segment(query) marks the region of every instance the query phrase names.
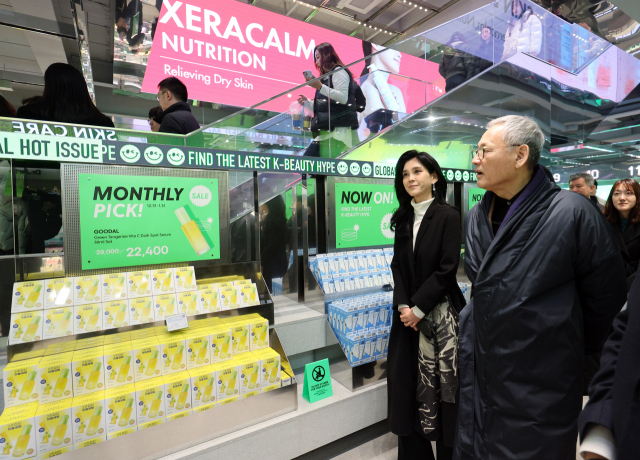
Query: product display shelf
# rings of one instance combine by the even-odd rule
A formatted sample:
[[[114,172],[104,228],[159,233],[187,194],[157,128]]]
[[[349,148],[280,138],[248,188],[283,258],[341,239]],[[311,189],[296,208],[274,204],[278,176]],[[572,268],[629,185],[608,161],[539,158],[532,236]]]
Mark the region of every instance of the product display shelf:
[[[257,284],[260,304],[236,309],[196,315],[187,317],[190,321],[212,317],[226,318],[256,313],[269,321],[270,329],[274,324],[274,303],[262,277],[258,262],[246,262],[236,264],[207,267],[195,267],[195,274],[198,284],[205,285],[213,279],[225,276],[234,275],[242,276],[246,279],[251,279]],[[164,327],[165,320],[123,327],[43,340],[9,345],[7,349],[7,362],[12,362],[17,355],[20,360],[21,356],[28,357],[34,352],[45,349],[51,345],[83,339],[87,339],[152,327]],[[87,347],[96,346],[92,344]]]
[[[110,460],[116,458],[120,460],[133,460],[154,459],[170,455],[274,418],[296,411],[298,407],[298,385],[294,378],[291,384],[286,386],[227,404],[214,407],[209,410],[191,414],[186,417],[138,431],[78,450],[62,454],[59,458],[63,460],[84,460],[88,458],[96,460]],[[271,329],[269,338],[271,347],[280,354],[281,363],[288,363],[288,359],[283,349],[275,329]]]

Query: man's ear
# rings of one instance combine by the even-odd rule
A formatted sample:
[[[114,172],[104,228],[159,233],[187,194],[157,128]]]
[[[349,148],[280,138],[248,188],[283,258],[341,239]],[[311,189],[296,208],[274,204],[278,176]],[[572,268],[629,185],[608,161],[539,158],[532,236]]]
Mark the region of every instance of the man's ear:
[[[516,153],[516,168],[527,167],[527,164],[529,156],[529,146],[527,145],[520,145]]]

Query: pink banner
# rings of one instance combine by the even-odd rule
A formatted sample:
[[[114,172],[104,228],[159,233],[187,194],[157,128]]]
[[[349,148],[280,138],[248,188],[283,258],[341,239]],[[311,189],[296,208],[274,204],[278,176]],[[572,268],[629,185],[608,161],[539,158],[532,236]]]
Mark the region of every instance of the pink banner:
[[[348,64],[364,57],[362,40],[350,37],[232,0],[194,0],[182,1],[164,0],[160,14],[142,87],[143,92],[156,93],[158,83],[166,77],[175,76],[184,82],[188,89],[190,99],[247,107],[292,88],[304,82],[303,71],[310,70],[317,76],[313,54],[315,46],[323,42],[331,42],[344,64]],[[437,64],[389,49],[376,60],[376,68],[396,74],[389,77],[388,84],[399,106],[411,112],[443,93],[444,81],[432,84],[440,79]],[[298,95],[293,93],[289,98],[280,98],[260,107],[269,110],[286,111]],[[368,99],[367,114],[381,107],[383,96],[366,90],[365,83],[360,81]],[[350,68],[355,77],[359,77],[365,65],[364,61]],[[297,92],[312,98],[314,91],[309,87]]]

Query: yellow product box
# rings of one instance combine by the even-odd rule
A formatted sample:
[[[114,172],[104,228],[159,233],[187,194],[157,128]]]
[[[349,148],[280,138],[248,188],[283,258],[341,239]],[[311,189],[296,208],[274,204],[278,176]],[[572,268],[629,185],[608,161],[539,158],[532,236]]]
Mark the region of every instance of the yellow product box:
[[[102,302],[102,286],[99,274],[94,276],[74,277],[74,306]]]
[[[130,325],[128,306],[128,300],[122,300],[120,301],[113,301],[102,304],[104,311],[104,317],[103,326],[104,330],[112,329]]]
[[[178,309],[176,306],[176,294],[161,294],[153,297],[155,307],[154,312],[154,316],[156,321],[164,320],[167,316],[171,316],[178,313]]]
[[[261,392],[256,390],[254,391],[253,391],[240,395],[239,399],[245,399],[250,397],[255,396],[261,393]]]
[[[243,320],[238,320],[233,322],[229,322],[225,323],[231,328],[231,330],[233,337],[232,343],[234,355],[249,352],[250,343],[249,332],[249,323]]]
[[[260,304],[260,300],[257,287],[255,284],[244,284],[242,285],[236,286],[239,291],[240,299],[240,307],[244,307],[258,305]]]
[[[104,336],[104,345],[110,345],[128,342],[132,341],[130,332],[118,332],[111,334]]]
[[[56,449],[73,445],[72,422],[71,418],[72,414],[71,408],[72,404],[72,399],[66,399],[66,400],[39,405],[35,418],[35,426],[37,430],[36,439],[37,450],[38,454],[43,454]]]
[[[101,274],[101,282],[103,290],[103,302],[107,302],[117,300],[126,300],[128,297],[128,291],[126,279],[126,273],[122,272],[122,273]]]
[[[250,285],[253,284],[251,280],[243,279],[239,280],[236,280],[232,282],[234,286]]]
[[[189,317],[200,313],[198,306],[198,298],[197,291],[191,291],[187,292],[181,292],[177,294],[178,308],[176,314],[181,313],[186,313]]]
[[[152,295],[150,271],[148,270],[144,270],[142,271],[136,271],[127,273],[128,297],[130,299],[149,296]]]
[[[73,398],[71,407],[73,424],[73,439],[74,445],[98,437],[106,436],[106,411],[104,406],[105,402],[105,391],[99,391],[93,393],[78,397]]]
[[[12,313],[29,312],[36,310],[44,310],[44,292],[43,285],[44,281],[28,281],[26,282],[22,282],[14,283],[13,288],[11,311]]]
[[[215,407],[223,405],[232,403],[238,400],[239,398],[239,396],[233,396],[235,397],[231,397],[218,402],[214,404]]]
[[[135,383],[135,355],[130,342],[123,342],[104,346],[103,352],[104,356],[103,360],[106,368],[105,383],[106,390],[109,390],[124,385]]]
[[[282,369],[287,373],[289,377],[294,377],[295,375],[288,361],[282,361],[281,364]]]
[[[101,391],[105,389],[105,377],[103,357],[103,347],[96,347],[74,352],[72,360],[72,372],[73,392],[74,398],[92,393]]]
[[[131,341],[149,338],[155,338],[156,336],[156,328],[145,328],[141,329],[138,329],[130,332]]]
[[[43,339],[50,339],[60,337],[70,336],[74,334],[73,329],[74,325],[73,316],[73,307],[69,307],[65,308],[50,309],[43,312],[45,318],[45,322],[43,326]]]
[[[239,305],[239,301],[238,288],[233,286],[226,286],[218,289],[218,297],[220,305],[220,310],[223,311],[237,309]]]
[[[137,403],[136,415],[138,426],[156,421],[165,419],[166,413],[165,404],[166,394],[164,390],[164,382],[162,377],[156,377],[135,384],[135,399]]]
[[[69,452],[73,451],[73,445],[69,445],[69,446],[58,448],[56,448],[44,454],[41,454],[34,458],[37,460],[44,460],[58,456],[63,454]]]
[[[281,370],[281,385],[282,387],[290,385],[292,382],[293,378],[291,374],[289,374],[283,370]]]
[[[186,267],[174,268],[175,282],[175,288],[177,293],[188,291],[193,291],[197,289],[196,280],[193,266]]]
[[[81,339],[76,341],[76,346],[75,350],[76,352],[84,350],[91,348],[102,347],[104,343],[104,338],[102,335],[97,337],[93,337],[85,339]]]
[[[269,347],[269,321],[259,316],[256,318],[246,319],[249,326],[250,346],[250,351],[255,351]]]
[[[99,436],[77,444],[74,444],[74,450],[78,450],[96,444],[97,444],[107,440],[106,435],[102,435],[104,436]]]
[[[68,341],[66,342],[58,343],[49,345],[46,349],[40,351],[45,351],[42,355],[43,357],[75,351],[76,342],[72,341]]]
[[[137,429],[138,431],[162,424],[166,422],[166,418],[163,417],[143,424],[138,424]]]
[[[147,324],[155,321],[154,312],[154,304],[152,296],[142,297],[129,300],[129,311],[130,325]]]
[[[184,336],[180,333],[173,333],[170,335],[161,335],[156,337],[161,346],[162,350],[162,374],[163,376],[187,370],[187,359],[186,342]]]
[[[185,334],[185,338],[187,353],[186,364],[187,362],[187,369],[194,369],[202,366],[206,366],[210,364],[210,336],[209,331],[205,328],[199,328]]]
[[[136,420],[137,411],[137,407],[135,398],[136,394],[136,390],[135,386],[132,382],[131,384],[125,385],[106,391],[104,396],[105,400],[104,404],[106,409],[106,425],[107,435],[123,430],[133,428],[138,425]]]
[[[4,407],[9,408],[37,401],[39,401],[39,385],[36,385],[37,371],[41,358],[34,358],[28,360],[14,361],[6,365],[3,371],[4,393]]]
[[[74,307],[73,324],[74,322],[73,330],[75,335],[91,332],[103,330],[103,316],[104,318],[103,304],[96,303],[92,304],[88,304]]]
[[[5,411],[0,418],[0,455],[0,459],[23,459],[34,457],[37,453],[36,447],[37,431],[35,427],[35,416],[38,406],[36,402],[30,404],[23,410],[15,412]]]
[[[206,289],[200,289],[197,291],[198,297],[198,308],[201,313],[208,313],[221,311],[220,305],[218,301],[218,289],[204,288]]]
[[[171,416],[183,411],[189,411],[191,408],[190,375],[187,371],[183,371],[162,377],[165,385],[166,401],[166,417],[169,418]]]
[[[155,296],[164,294],[175,293],[175,286],[173,269],[169,268],[170,269],[160,269],[151,271],[152,293]]]
[[[219,289],[227,287],[232,287],[234,286],[234,282],[232,281],[222,281],[220,282],[214,283],[210,285],[210,287],[215,289]]]
[[[139,428],[137,426],[133,426],[107,435],[107,440],[116,438],[129,434],[136,432]]]
[[[36,383],[37,383],[40,404],[45,404],[73,398],[72,373],[72,364],[73,352],[65,353],[43,357],[38,364]]]
[[[215,407],[215,404],[213,403],[209,404],[206,404],[197,408],[192,410],[192,413],[204,412],[205,411],[211,409]]]
[[[50,279],[44,280],[45,289],[44,292],[44,309],[71,307],[74,305],[74,282],[73,278],[59,278],[55,279]]]
[[[131,344],[135,360],[135,381],[138,382],[162,375],[162,355],[161,357],[162,348],[155,337],[149,337],[144,339],[132,340]]]
[[[216,391],[217,395],[217,400],[219,401],[239,395],[239,386],[238,363],[233,359],[212,365],[213,369],[215,372],[215,381],[217,385]]]
[[[260,391],[260,393],[264,393],[277,389],[281,388],[281,385],[279,384],[275,384],[262,388]]]
[[[215,382],[215,371],[212,366],[206,366],[188,371],[191,378],[190,384],[192,407],[194,409],[206,404],[217,402],[217,396],[216,392],[217,386]]]
[[[212,364],[232,359],[233,355],[233,347],[232,342],[233,338],[231,328],[227,326],[222,325],[218,326],[214,326],[208,330],[210,334],[209,339],[211,346],[210,358]]]
[[[32,350],[28,351],[18,352],[13,355],[13,361],[19,361],[23,360],[36,358],[41,357],[45,355],[46,349],[41,349],[37,350]],[[70,349],[73,350],[73,347]]]
[[[260,390],[262,382],[262,379],[260,374],[261,370],[261,362],[260,358],[250,352],[247,352],[233,359],[238,363],[239,381],[239,390],[240,396],[255,390]]]
[[[168,422],[182,418],[187,417],[185,416],[191,415],[192,411],[190,410],[186,410],[167,417],[166,420]]]
[[[259,355],[261,362],[262,388],[276,384],[280,384],[281,380],[281,359],[280,354],[270,348],[260,351]]]
[[[31,311],[14,314],[11,314],[11,326],[9,340],[9,345],[14,344],[32,342],[41,340],[43,333],[42,334],[43,324],[42,317],[44,313],[43,311]]]

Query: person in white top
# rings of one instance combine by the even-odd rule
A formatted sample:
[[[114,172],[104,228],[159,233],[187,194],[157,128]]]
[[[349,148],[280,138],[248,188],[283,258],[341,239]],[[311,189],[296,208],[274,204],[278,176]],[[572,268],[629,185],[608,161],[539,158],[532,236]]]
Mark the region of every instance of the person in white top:
[[[501,60],[504,60],[518,52],[525,53],[536,56],[541,52],[542,42],[542,25],[540,20],[532,10],[530,6],[519,0],[514,0],[512,4],[512,16],[511,23],[505,35],[505,41],[503,54]]]

